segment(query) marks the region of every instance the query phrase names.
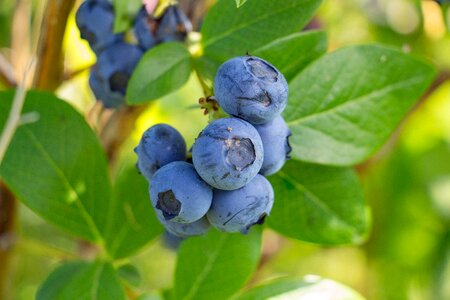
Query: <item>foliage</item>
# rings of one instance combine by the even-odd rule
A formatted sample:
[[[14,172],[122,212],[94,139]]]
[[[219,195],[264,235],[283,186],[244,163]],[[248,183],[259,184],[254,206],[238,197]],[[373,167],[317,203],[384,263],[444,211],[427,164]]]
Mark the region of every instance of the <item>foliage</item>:
[[[292,131],[292,159],[279,174],[269,178],[275,189],[275,206],[266,226],[287,237],[323,245],[360,244],[368,236],[370,228],[370,214],[358,179],[352,167],[366,160],[384,144],[435,78],[435,68],[423,60],[390,48],[374,45],[352,46],[326,54],[327,38],[323,31],[299,32],[311,19],[321,4],[322,0],[248,1],[219,0],[206,14],[201,30],[202,39],[197,52],[180,43],[162,44],[146,53],[132,76],[127,92],[128,105],[149,103],[181,88],[193,74],[212,91],[210,84],[219,65],[231,57],[248,53],[267,59],[283,72],[289,82],[289,104],[284,115]],[[150,208],[147,183],[130,164],[120,171],[112,184],[106,156],[96,134],[75,109],[54,95],[39,91],[29,91],[23,113],[34,113],[39,116],[37,121],[19,126],[0,167],[0,176],[21,202],[41,217],[76,237],[90,242],[100,249],[95,262],[73,261],[64,263],[55,270],[40,287],[36,299],[125,299],[129,281],[139,281],[139,275],[132,267],[118,267],[119,259],[129,259],[164,231]],[[261,255],[262,229],[253,228],[248,235],[228,234],[211,231],[205,236],[188,239],[181,244],[178,255],[173,288],[163,294],[164,299],[265,299],[269,297],[293,295],[306,297],[318,291],[326,295],[338,292],[342,299],[361,299],[360,295],[329,280],[286,279],[248,290],[243,289],[256,270]],[[0,92],[0,131],[4,126],[11,107],[14,91]],[[136,9],[122,1],[115,1],[117,15],[124,16]],[[116,25],[118,32],[127,27],[126,17],[121,17]],[[121,278],[131,278],[125,284]]]

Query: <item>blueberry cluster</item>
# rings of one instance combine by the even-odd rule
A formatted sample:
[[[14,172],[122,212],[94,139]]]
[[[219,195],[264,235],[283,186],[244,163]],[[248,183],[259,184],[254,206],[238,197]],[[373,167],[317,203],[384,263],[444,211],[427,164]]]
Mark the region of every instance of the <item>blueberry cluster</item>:
[[[174,5],[169,6],[161,17],[156,18],[148,14],[144,7],[139,11],[134,20],[134,24],[130,33],[134,36],[136,43],[126,42],[126,33],[115,33],[113,28],[115,16],[113,6],[109,0],[85,0],[80,6],[76,14],[76,22],[79,29],[81,38],[86,39],[97,58],[97,63],[92,67],[89,82],[91,88],[97,99],[102,102],[105,107],[110,108],[119,107],[125,103],[124,98],[129,79],[144,52],[161,43],[172,41],[184,41],[188,32],[191,31],[191,23],[178,6]]]
[[[187,158],[185,141],[177,130],[167,124],[157,124],[146,131],[135,151],[138,156],[137,167],[150,184],[150,199],[159,220],[169,233],[181,238],[203,234],[212,226],[222,231],[246,233],[253,224],[261,224],[272,209],[274,198],[273,188],[270,183],[264,176],[273,174],[282,168],[291,150],[288,141],[290,131],[281,115],[287,103],[288,87],[284,76],[272,65],[263,59],[252,56],[235,57],[224,63],[219,69],[214,82],[217,102],[232,117],[218,119],[210,123],[199,135],[191,149],[192,159]]]

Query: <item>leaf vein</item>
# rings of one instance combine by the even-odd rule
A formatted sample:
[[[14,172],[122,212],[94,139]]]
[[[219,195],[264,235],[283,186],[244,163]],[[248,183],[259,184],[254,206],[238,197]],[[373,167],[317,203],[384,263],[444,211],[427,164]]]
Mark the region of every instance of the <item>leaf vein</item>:
[[[212,268],[214,264],[214,262],[217,258],[224,244],[227,239],[227,235],[222,235],[218,243],[217,243],[213,253],[209,256],[204,268],[200,274],[197,277],[195,281],[192,285],[187,295],[182,298],[184,300],[194,299],[193,298],[204,280]]]
[[[100,277],[103,270],[104,266],[105,265],[101,264],[98,269],[95,273],[91,291],[91,294],[92,300],[94,300],[98,299],[99,286],[100,282]]]
[[[310,202],[316,206],[324,212],[333,218],[331,219],[335,221],[343,227],[347,229],[354,235],[357,233],[354,227],[346,222],[335,212],[322,201],[312,192],[293,178],[282,171],[278,173],[280,177],[287,181],[301,191],[302,191],[309,197],[305,197],[305,199],[310,199],[309,203]]]
[[[292,4],[294,5],[290,5],[278,10],[268,10],[269,12],[268,14],[264,14],[257,18],[252,19],[250,22],[244,22],[240,24],[240,26],[235,27],[229,26],[231,27],[229,30],[225,31],[221,34],[218,34],[208,40],[206,40],[204,44],[204,48],[206,48],[212,44],[224,39],[228,36],[232,35],[233,33],[238,31],[247,27],[251,27],[251,25],[256,24],[261,21],[268,19],[272,16],[275,16],[284,12],[284,11],[288,11],[293,9],[298,6],[304,5],[304,2],[300,3],[296,2]],[[245,19],[249,21],[249,18]]]
[[[355,98],[347,101],[343,103],[317,113],[307,115],[291,121],[287,122],[288,125],[293,125],[305,122],[307,120],[315,119],[319,116],[323,115],[330,114],[338,110],[364,102],[368,100],[372,100],[373,98],[378,96],[380,97],[389,93],[390,92],[403,87],[412,84],[419,83],[423,81],[424,76],[417,76],[411,78],[407,80],[401,81],[394,84],[388,85],[381,89],[370,92]]]
[[[48,153],[39,141],[34,135],[32,131],[25,126],[24,127],[24,131],[35,145],[38,151],[40,151],[44,158],[54,170],[61,180],[66,188],[68,189],[71,194],[75,195],[76,199],[74,201],[79,208],[82,215],[93,232],[96,238],[102,238],[97,227],[91,216],[88,212],[76,190],[74,189],[62,171],[52,157]]]

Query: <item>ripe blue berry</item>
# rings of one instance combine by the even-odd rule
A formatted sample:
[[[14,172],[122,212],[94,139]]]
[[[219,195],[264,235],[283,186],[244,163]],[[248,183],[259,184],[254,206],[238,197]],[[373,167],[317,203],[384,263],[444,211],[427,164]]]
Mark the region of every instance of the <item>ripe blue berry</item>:
[[[288,85],[283,75],[272,65],[263,59],[253,56],[242,56],[228,60],[219,68],[214,81],[214,90],[216,99],[225,112],[244,119],[253,124],[262,124],[270,121],[279,115],[286,107],[288,95]]]
[[[156,21],[152,17],[148,15],[147,11],[144,8],[140,10],[135,19],[134,25],[133,27],[135,35],[141,48],[147,50],[158,44],[153,32],[156,25]]]
[[[114,34],[113,30],[114,18],[114,11],[112,5],[107,1],[94,1],[86,1],[81,4],[76,14],[76,23],[80,31],[81,38],[87,40],[90,46],[95,53],[98,54],[108,46],[123,39],[123,34]]]
[[[196,236],[201,235],[207,232],[210,227],[210,224],[205,216],[198,220],[191,223],[179,223],[168,220],[166,220],[162,217],[158,215],[158,219],[168,232],[176,237],[181,238],[186,238],[192,236]]]
[[[236,118],[224,118],[213,121],[199,135],[194,144],[192,150],[192,157],[195,168],[201,177],[209,184],[217,189],[228,190],[238,189],[248,183],[259,171],[262,165],[264,154],[261,138],[254,127],[246,121]]]
[[[184,13],[177,5],[172,5],[168,7],[159,21],[158,28],[156,32],[156,38],[159,43],[163,42],[180,41],[184,41],[186,37],[188,32],[192,31],[192,26],[190,21]]]
[[[150,196],[152,204],[155,209],[158,216],[168,221],[183,223],[191,223],[197,221],[206,214],[210,207],[212,199],[212,188],[208,185],[200,178],[192,165],[186,162],[177,161],[168,164],[164,166],[155,173],[153,177],[150,189]]]
[[[250,227],[255,224],[262,224],[265,218],[270,212],[273,206],[274,196],[273,188],[267,179],[263,176],[259,174],[245,186],[237,190],[230,191],[214,190],[213,201],[210,209],[207,215],[208,220],[213,226],[222,231],[231,232],[238,232],[247,233]]]
[[[291,150],[288,139],[291,134],[291,132],[282,116],[278,116],[273,120],[267,123],[260,125],[254,125],[261,138],[264,150],[264,158],[262,167],[260,171],[260,174],[267,176],[275,173],[282,168],[286,160],[290,158],[289,154]]]
[[[90,85],[97,99],[101,101],[108,108],[121,106],[125,103],[124,99],[129,79],[134,69],[142,56],[142,51],[136,46],[121,42],[108,46],[99,56],[96,64],[91,70],[91,74]]]
[[[168,163],[176,161],[184,161],[186,158],[186,145],[184,140],[180,133],[174,128],[166,124],[158,124],[151,127],[145,131],[138,145],[134,150],[138,157],[137,167],[147,180],[150,181],[157,170]]]
[[[166,229],[163,235],[162,236],[162,241],[164,246],[169,249],[174,250],[176,251],[179,247],[184,238],[179,237],[171,233]]]
[[[116,107],[122,105],[124,102],[123,95],[119,93],[113,93],[111,92],[108,84],[101,79],[93,72],[90,72],[89,83],[91,89],[95,95],[96,99],[100,99],[104,106],[109,108],[112,107]]]

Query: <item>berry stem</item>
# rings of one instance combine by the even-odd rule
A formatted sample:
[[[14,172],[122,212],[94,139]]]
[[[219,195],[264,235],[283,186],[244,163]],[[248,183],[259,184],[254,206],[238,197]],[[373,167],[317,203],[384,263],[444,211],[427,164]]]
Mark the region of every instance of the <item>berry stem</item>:
[[[198,80],[202,88],[204,96],[206,97],[213,96],[213,92],[212,87],[209,86],[201,73],[198,69],[194,61],[193,66],[194,64],[194,70]]]

